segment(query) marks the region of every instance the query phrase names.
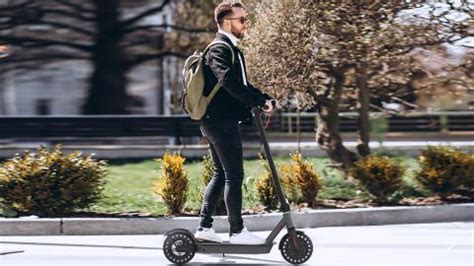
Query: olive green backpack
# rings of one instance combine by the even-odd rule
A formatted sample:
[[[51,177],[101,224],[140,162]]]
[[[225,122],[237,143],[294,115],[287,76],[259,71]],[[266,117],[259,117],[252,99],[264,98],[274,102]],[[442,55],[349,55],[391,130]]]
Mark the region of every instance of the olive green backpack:
[[[235,60],[234,52],[231,46],[227,43],[223,41],[212,41],[203,52],[197,51],[186,59],[183,70],[184,82],[184,90],[182,100],[183,109],[188,113],[193,120],[200,120],[204,115],[210,102],[221,86],[221,82],[217,83],[208,96],[204,95],[205,84],[204,69],[204,56],[208,49],[215,44],[224,44],[232,51],[232,64]]]

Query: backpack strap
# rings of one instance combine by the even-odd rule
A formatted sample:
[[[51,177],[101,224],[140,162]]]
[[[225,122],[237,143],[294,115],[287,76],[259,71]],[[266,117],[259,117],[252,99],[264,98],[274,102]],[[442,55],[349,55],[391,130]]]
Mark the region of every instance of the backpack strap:
[[[233,48],[226,42],[222,41],[213,41],[207,46],[203,55],[208,51],[210,47],[216,44],[223,44],[229,48],[231,52],[232,56],[232,64],[236,63],[235,62],[235,56]],[[211,91],[209,95],[207,96],[208,102],[209,103],[222,85],[222,81],[218,81],[217,83]]]
[[[235,63],[235,57],[233,48],[226,42],[224,41],[212,41],[206,48],[204,54],[214,45],[217,44],[223,44],[229,48],[231,52],[232,56],[232,63]]]

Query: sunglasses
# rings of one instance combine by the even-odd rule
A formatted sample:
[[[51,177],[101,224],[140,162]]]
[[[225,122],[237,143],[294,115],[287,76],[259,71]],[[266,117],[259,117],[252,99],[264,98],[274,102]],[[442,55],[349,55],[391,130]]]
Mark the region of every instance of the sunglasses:
[[[247,21],[247,17],[239,17],[235,18],[224,18],[227,20],[238,20],[241,24],[245,24]]]

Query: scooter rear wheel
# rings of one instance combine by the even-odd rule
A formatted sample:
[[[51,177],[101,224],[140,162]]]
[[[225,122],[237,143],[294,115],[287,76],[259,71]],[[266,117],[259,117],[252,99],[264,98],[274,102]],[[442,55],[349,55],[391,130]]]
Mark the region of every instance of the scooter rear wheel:
[[[294,237],[288,233],[281,239],[280,246],[280,251],[284,259],[288,262],[292,264],[301,264],[307,261],[311,257],[313,250],[313,245],[311,239],[305,234],[303,232],[297,231]]]
[[[166,258],[171,262],[177,264],[181,264],[189,262],[194,256],[196,251],[196,245],[193,237],[188,234],[181,232],[176,232],[167,236],[164,242],[163,246],[163,250]]]

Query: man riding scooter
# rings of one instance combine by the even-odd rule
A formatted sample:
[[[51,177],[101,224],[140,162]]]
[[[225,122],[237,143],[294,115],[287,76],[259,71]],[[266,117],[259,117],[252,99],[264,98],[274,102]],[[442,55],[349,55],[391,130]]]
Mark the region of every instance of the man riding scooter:
[[[212,226],[213,221],[212,216],[223,192],[230,225],[229,244],[243,244],[256,245],[266,243],[264,239],[248,231],[244,225],[241,212],[242,206],[242,185],[244,176],[242,143],[239,124],[250,117],[250,108],[255,107],[261,107],[267,112],[271,112],[276,104],[275,100],[250,84],[247,79],[244,56],[237,46],[239,42],[244,36],[246,29],[246,13],[243,5],[239,2],[226,1],[218,5],[214,12],[216,21],[219,29],[214,41],[224,42],[228,44],[217,43],[209,48],[204,56],[205,64],[204,70],[206,81],[206,88],[212,88],[219,81],[221,86],[210,103],[204,116],[200,122],[200,128],[203,135],[208,141],[214,168],[213,176],[205,190],[200,215],[200,225],[195,234],[196,240],[222,243],[223,241],[215,232]]]

